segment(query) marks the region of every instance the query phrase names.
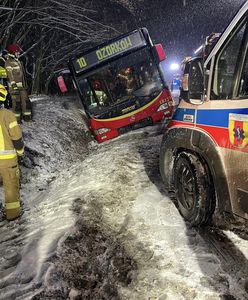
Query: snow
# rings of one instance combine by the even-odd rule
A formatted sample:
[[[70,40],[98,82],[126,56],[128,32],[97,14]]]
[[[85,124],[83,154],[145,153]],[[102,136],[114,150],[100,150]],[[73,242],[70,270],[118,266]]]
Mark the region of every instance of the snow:
[[[85,126],[82,122],[77,103],[73,98],[50,98],[44,96],[33,102],[35,113],[34,122],[22,125],[26,146],[26,157],[21,165],[22,177],[22,187],[21,192],[24,214],[14,222],[0,221],[0,299],[93,299],[168,300],[193,299],[200,300],[235,299],[247,299],[248,286],[247,282],[248,254],[247,240],[239,236],[237,232],[210,227],[199,229],[189,228],[178,212],[173,202],[166,194],[159,174],[158,165],[159,150],[162,137],[158,126],[144,128],[131,132],[111,141],[100,144],[92,143],[84,132]]]

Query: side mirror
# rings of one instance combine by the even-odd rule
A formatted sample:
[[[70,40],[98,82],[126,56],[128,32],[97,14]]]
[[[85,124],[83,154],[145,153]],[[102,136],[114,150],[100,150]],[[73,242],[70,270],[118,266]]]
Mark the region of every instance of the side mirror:
[[[203,103],[204,99],[204,78],[203,65],[203,61],[201,58],[197,58],[187,62],[187,63],[185,67],[183,76],[182,77],[182,83],[181,98],[190,103],[198,105]]]
[[[191,62],[189,73],[189,99],[190,103],[195,104],[202,104],[204,100],[204,79],[203,64],[203,60],[201,59],[196,59]]]
[[[59,88],[62,93],[64,93],[68,91],[64,78],[61,74],[60,76],[57,77],[57,80]]]
[[[154,51],[157,58],[159,62],[164,61],[166,58],[166,54],[164,49],[162,45],[163,44],[156,44],[155,46],[154,44],[153,51]]]

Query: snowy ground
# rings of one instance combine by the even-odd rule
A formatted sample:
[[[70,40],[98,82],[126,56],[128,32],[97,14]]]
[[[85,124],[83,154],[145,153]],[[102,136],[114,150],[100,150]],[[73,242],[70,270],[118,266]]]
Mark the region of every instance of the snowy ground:
[[[29,125],[23,124],[24,137],[27,145],[26,157],[22,164],[22,196],[24,213],[20,219],[9,223],[5,221],[0,222],[0,299],[76,299],[181,300],[248,299],[248,241],[232,231],[218,229],[214,227],[199,229],[188,228],[179,214],[172,201],[167,197],[158,172],[158,156],[161,137],[157,127],[150,127],[132,132],[121,137],[94,147],[89,147],[87,135],[83,133],[83,126],[75,102],[68,98],[54,99],[42,98],[34,102],[35,115],[34,122]]]

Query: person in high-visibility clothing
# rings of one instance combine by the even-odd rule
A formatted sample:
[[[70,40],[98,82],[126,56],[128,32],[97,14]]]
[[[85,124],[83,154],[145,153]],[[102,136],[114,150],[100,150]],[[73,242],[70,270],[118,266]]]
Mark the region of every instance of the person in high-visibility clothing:
[[[2,50],[0,53],[0,84],[4,85],[4,86],[7,90],[8,91],[8,87],[7,72],[5,66],[7,56],[7,52],[6,50]],[[5,108],[10,108],[11,106],[11,98],[9,93],[8,93],[6,99],[5,103],[4,104]]]
[[[21,210],[20,203],[20,179],[18,163],[18,156],[24,156],[24,143],[22,137],[22,133],[21,129],[13,112],[4,108],[3,102],[5,101],[7,95],[7,91],[4,86],[0,84],[0,177],[2,178],[4,190],[5,198],[5,211],[7,220],[13,220],[17,218],[20,214]]]
[[[3,83],[3,79],[5,79],[6,81],[7,77],[7,73],[5,67],[5,59],[2,55],[1,53],[0,58],[0,80],[2,85]]]
[[[102,85],[100,81],[96,80],[95,80],[90,84],[92,84],[92,88],[94,89],[94,94],[92,89],[87,91],[87,97],[90,105],[94,107],[94,106],[101,105],[101,106],[106,104],[108,99],[107,95],[106,94],[102,89]],[[96,99],[95,97],[96,95]]]
[[[30,121],[32,117],[31,102],[28,96],[27,87],[26,77],[24,68],[19,58],[20,53],[22,49],[16,44],[12,44],[7,47],[8,57],[6,61],[5,66],[7,73],[9,84],[9,88],[12,100],[12,107],[18,122],[20,122],[21,118],[25,121]]]
[[[98,100],[101,105],[104,105],[107,100],[107,96],[105,92],[102,89],[102,85],[100,81],[96,80],[95,80],[92,85],[95,92],[96,96]]]

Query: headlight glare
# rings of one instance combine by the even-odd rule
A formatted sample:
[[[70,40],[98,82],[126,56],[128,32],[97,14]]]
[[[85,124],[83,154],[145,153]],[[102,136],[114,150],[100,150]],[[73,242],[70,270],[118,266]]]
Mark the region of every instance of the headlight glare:
[[[157,110],[157,112],[164,110],[168,108],[168,104],[166,103],[162,103],[164,104],[161,104]]]
[[[94,131],[96,135],[100,135],[108,132],[111,130],[108,128],[102,128],[98,129]]]

